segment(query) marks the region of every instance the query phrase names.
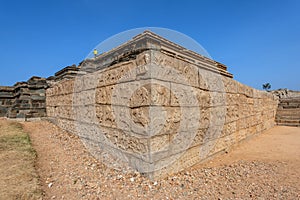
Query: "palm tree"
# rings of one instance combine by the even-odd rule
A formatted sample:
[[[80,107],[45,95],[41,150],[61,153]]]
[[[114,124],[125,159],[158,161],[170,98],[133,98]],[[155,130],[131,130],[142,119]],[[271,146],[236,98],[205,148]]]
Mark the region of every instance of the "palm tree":
[[[262,85],[263,89],[267,91],[269,91],[270,87],[271,89],[271,84],[270,83],[266,83]]]

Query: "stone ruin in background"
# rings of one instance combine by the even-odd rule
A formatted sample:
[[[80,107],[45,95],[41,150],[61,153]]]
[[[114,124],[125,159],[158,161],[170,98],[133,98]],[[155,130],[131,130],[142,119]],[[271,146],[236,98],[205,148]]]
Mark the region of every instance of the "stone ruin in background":
[[[21,102],[9,91],[15,91],[16,87],[5,89],[0,92],[1,110],[9,117],[22,117],[22,113],[30,117],[31,109],[36,113],[36,108],[44,108],[44,112],[40,112],[40,117],[46,116],[49,120],[65,130],[80,136],[87,148],[96,157],[112,167],[123,169],[127,167],[138,171],[151,178],[163,177],[168,174],[176,172],[200,162],[213,155],[226,150],[243,140],[257,134],[274,126],[278,100],[273,94],[251,88],[232,79],[232,75],[227,70],[226,66],[182,47],[149,31],[145,31],[127,42],[94,58],[85,60],[80,66],[68,66],[47,79],[42,79],[45,87],[36,90],[28,85],[28,98],[36,97],[37,92],[44,101],[37,107],[32,100],[27,110],[19,109],[18,115],[10,115],[14,102]],[[18,104],[18,108],[25,107]]]
[[[279,102],[276,114],[276,116],[275,120],[277,125],[292,126],[300,127],[300,91],[294,91],[286,89],[281,89],[273,91],[272,92],[273,94],[279,97]]]
[[[45,92],[48,87],[47,82],[45,78],[38,77],[34,77],[30,78],[27,82],[17,82],[14,86],[10,87],[6,86],[0,86],[0,117],[17,118],[27,118],[46,117],[46,99]]]

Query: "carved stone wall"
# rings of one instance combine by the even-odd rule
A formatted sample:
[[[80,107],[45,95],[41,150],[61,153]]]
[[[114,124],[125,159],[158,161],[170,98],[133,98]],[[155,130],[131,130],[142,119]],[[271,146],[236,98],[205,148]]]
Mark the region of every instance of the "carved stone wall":
[[[26,82],[20,82],[11,87],[0,87],[0,117],[21,118],[42,117],[47,116],[49,120],[66,130],[79,136],[93,155],[112,167],[119,168],[130,167],[152,178],[160,177],[176,172],[200,162],[217,153],[226,150],[243,140],[270,128],[274,125],[276,111],[278,103],[277,97],[271,93],[257,90],[242,84],[232,79],[233,75],[228,72],[226,66],[182,47],[150,32],[144,32],[126,43],[96,58],[84,60],[79,67],[74,65],[66,67],[47,79],[38,77],[33,77]]]
[[[116,167],[117,164],[124,163],[152,178],[161,177],[167,174],[179,171],[200,162],[210,156],[227,149],[247,138],[270,128],[274,125],[277,104],[277,100],[272,94],[254,89],[233,80],[225,67],[205,58],[196,60],[167,51],[162,48],[146,50],[137,52],[128,59],[119,60],[106,67],[96,67],[103,61],[90,60],[89,73],[84,70],[84,63],[81,74],[72,79],[59,81],[52,85],[46,92],[47,115],[51,121],[66,130],[79,135],[85,143],[88,149],[97,157]]]

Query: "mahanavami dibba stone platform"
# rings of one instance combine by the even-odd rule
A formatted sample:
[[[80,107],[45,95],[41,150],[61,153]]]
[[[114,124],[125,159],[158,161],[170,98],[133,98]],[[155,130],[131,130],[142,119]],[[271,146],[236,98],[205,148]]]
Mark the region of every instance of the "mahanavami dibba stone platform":
[[[46,103],[47,115],[50,120],[62,128],[80,136],[87,147],[93,155],[102,160],[112,167],[123,169],[129,167],[142,173],[151,178],[157,178],[176,172],[200,162],[210,156],[227,149],[245,139],[272,127],[274,123],[277,105],[277,100],[272,94],[254,89],[233,80],[225,65],[205,57],[178,45],[149,31],[145,31],[127,42],[94,58],[85,60],[80,66],[72,71],[77,75],[56,79],[46,91]]]

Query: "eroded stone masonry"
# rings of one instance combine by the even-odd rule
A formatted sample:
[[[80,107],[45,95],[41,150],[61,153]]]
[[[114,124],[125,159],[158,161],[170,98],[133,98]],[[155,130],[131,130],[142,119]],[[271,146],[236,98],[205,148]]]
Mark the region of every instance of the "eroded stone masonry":
[[[19,118],[27,118],[46,117],[46,109],[45,98],[46,100],[45,92],[48,87],[48,85],[45,78],[38,77],[34,77],[30,78],[27,82],[17,82],[14,86],[10,87],[4,86],[0,86],[0,117]]]
[[[243,140],[270,128],[274,125],[278,100],[276,96],[270,93],[254,89],[233,80],[225,65],[212,60],[186,49],[151,32],[146,31],[124,44],[98,56],[84,61],[80,66],[70,66],[60,71],[47,80],[49,87],[46,91],[46,110],[48,119],[62,128],[80,136],[91,153],[111,166],[116,168],[128,166],[152,178],[162,177],[168,174],[176,172],[200,162],[211,156],[228,149]],[[11,102],[6,102],[8,108]]]

